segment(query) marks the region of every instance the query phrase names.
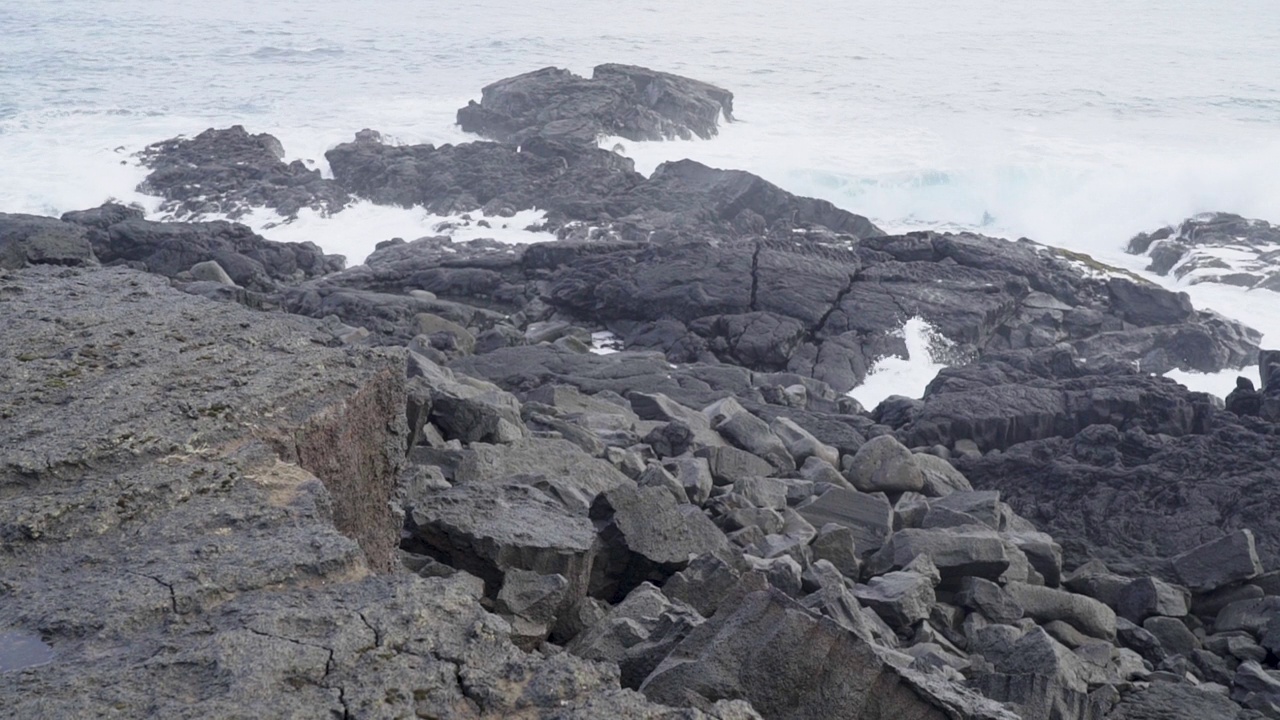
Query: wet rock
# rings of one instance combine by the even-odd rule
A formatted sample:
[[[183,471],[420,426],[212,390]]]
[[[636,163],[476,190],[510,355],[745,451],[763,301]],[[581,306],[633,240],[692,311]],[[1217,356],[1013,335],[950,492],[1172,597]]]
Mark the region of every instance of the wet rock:
[[[139,155],[143,165],[152,170],[138,188],[140,192],[164,197],[160,210],[179,220],[220,214],[237,220],[257,206],[271,208],[286,218],[295,218],[302,209],[312,209],[324,215],[340,210],[352,200],[344,189],[301,161],[284,162],[284,148],[276,138],[267,134],[249,134],[243,126],[235,125],[225,129],[209,129],[192,138],[178,137],[148,146]]]
[[[595,67],[592,78],[583,78],[565,70],[550,67],[498,81],[483,88],[480,103],[473,101],[457,112],[461,129],[505,142],[519,144],[534,136],[559,137],[585,144],[594,144],[599,136],[614,135],[637,141],[707,138],[717,135],[720,116],[731,122],[733,93],[700,81],[636,66],[608,64]]]

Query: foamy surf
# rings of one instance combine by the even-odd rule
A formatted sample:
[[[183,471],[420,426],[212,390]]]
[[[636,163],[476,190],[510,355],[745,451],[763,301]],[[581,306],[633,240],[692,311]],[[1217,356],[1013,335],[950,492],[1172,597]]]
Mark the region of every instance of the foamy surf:
[[[362,199],[337,213],[326,216],[308,209],[302,210],[296,219],[286,220],[273,210],[260,207],[239,220],[267,239],[282,242],[314,242],[327,252],[346,255],[348,266],[362,264],[379,242],[395,238],[413,240],[422,237],[448,236],[458,241],[486,238],[513,245],[520,245],[554,240],[555,236],[549,232],[527,230],[545,223],[545,212],[537,210],[521,211],[510,217],[491,217],[477,211],[463,215],[443,216],[429,213],[420,207],[406,208],[376,205]]]
[[[955,345],[921,317],[916,316],[907,320],[895,334],[903,338],[907,349],[907,358],[890,355],[877,360],[862,384],[846,393],[870,410],[891,395],[919,398],[940,370],[948,366],[948,354]]]

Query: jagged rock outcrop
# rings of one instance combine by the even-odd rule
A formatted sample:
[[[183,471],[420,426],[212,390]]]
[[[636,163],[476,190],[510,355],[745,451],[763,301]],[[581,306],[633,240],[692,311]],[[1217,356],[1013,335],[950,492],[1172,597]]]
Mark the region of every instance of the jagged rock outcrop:
[[[258,207],[270,208],[286,218],[295,218],[304,207],[327,215],[339,211],[352,201],[347,191],[332,180],[323,178],[319,170],[310,168],[301,160],[284,163],[285,151],[280,141],[267,133],[250,134],[240,124],[224,129],[209,129],[191,138],[179,137],[150,145],[139,154],[142,164],[152,170],[139,187],[139,191],[165,198],[159,209],[171,219],[186,220],[225,216],[236,220]]]
[[[501,80],[483,88],[480,102],[471,101],[456,113],[461,129],[518,146],[534,138],[559,138],[582,144],[594,144],[601,135],[614,135],[637,141],[704,138],[716,136],[720,118],[733,121],[733,94],[712,84],[632,65],[606,64],[595,67],[591,79],[580,77],[567,70],[550,67]]]
[[[1245,218],[1231,213],[1215,212],[1201,214],[1187,219],[1176,227],[1170,226],[1148,233],[1139,233],[1128,242],[1127,253],[1148,256],[1151,261],[1147,270],[1160,275],[1171,276],[1189,283],[1211,282],[1253,289],[1280,290],[1280,229],[1263,220]]]

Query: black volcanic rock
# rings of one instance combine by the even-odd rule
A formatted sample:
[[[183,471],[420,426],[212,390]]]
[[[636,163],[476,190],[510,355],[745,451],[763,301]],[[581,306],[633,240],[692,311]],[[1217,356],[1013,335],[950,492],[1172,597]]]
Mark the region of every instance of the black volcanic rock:
[[[32,265],[91,266],[99,264],[85,228],[65,223],[53,218],[31,215],[0,213],[0,268],[16,269]]]
[[[143,165],[153,170],[138,188],[141,192],[159,195],[165,199],[160,209],[176,219],[192,219],[210,215],[223,215],[235,219],[247,214],[253,207],[264,206],[273,209],[286,218],[294,218],[301,209],[308,208],[326,214],[339,211],[351,201],[347,192],[333,181],[323,178],[319,170],[310,169],[300,160],[284,163],[284,148],[276,138],[267,134],[249,134],[242,125],[223,129],[209,129],[192,138],[178,137],[148,146],[139,155]]]
[[[480,102],[471,101],[456,113],[461,129],[504,142],[521,144],[535,137],[557,137],[584,144],[594,144],[599,135],[618,135],[635,141],[704,138],[716,136],[721,115],[731,122],[733,93],[707,83],[636,66],[609,64],[597,66],[589,80],[566,70],[550,67],[498,81],[483,88]]]
[[[994,358],[970,365],[943,369],[926,389],[922,404],[899,431],[907,445],[952,445],[959,439],[974,441],[980,450],[1003,450],[1022,442],[1058,436],[1071,437],[1092,425],[1109,424],[1123,430],[1139,428],[1146,432],[1178,436],[1205,432],[1213,406],[1207,395],[1189,392],[1173,380],[1137,372],[1120,366],[1096,370],[1085,364],[1074,365],[1070,371],[1056,376],[1039,375]]]
[[[447,215],[483,209],[489,215],[508,216],[518,211],[537,207],[560,219],[595,219],[605,214],[605,198],[623,192],[644,179],[633,170],[632,161],[609,151],[568,145],[559,140],[536,140],[520,147],[490,142],[477,142],[443,146],[423,145],[396,146],[382,143],[377,133],[360,132],[355,139],[325,152],[337,182],[353,193],[379,204],[409,207],[420,205],[432,213]]]
[[[251,290],[271,291],[281,282],[296,282],[341,270],[345,263],[343,256],[326,254],[313,243],[280,243],[266,240],[244,225],[222,221],[195,223],[165,223],[143,220],[121,206],[107,205],[94,210],[67,213],[63,224],[69,232],[84,232],[99,260],[105,264],[127,264],[172,278],[190,270],[195,264],[211,260],[218,262],[236,284]]]

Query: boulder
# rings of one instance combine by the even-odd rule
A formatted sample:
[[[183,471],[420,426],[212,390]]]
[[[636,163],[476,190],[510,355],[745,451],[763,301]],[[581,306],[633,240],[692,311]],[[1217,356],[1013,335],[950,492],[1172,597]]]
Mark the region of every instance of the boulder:
[[[1048,720],[1055,718],[1101,719],[1109,707],[1105,692],[1090,693],[1090,673],[1082,661],[1071,651],[1048,635],[1042,628],[1035,627],[1025,633],[1007,626],[994,625],[979,631],[970,642],[970,652],[982,655],[989,665],[976,668],[970,672],[971,684],[988,697],[1008,703],[1021,717]]]
[[[1121,593],[1115,608],[1118,614],[1135,623],[1141,623],[1147,618],[1153,616],[1162,616],[1178,618],[1187,615],[1190,602],[1190,593],[1184,588],[1174,586],[1152,577],[1136,579],[1128,584]]]
[[[653,487],[634,488],[624,485],[602,492],[592,503],[590,514],[599,531],[601,549],[592,571],[592,594],[610,601],[620,600],[643,581],[662,583],[677,571],[684,569],[697,555],[712,554],[731,563],[735,557],[727,538],[695,505],[678,505],[665,489]]]
[[[956,589],[966,575],[996,580],[1010,567],[1012,553],[1017,552],[993,531],[981,527],[967,526],[962,528],[949,528],[945,530],[906,529],[894,533],[879,551],[872,556],[867,564],[870,572],[878,574],[897,568],[904,568],[920,555],[926,555],[941,572],[941,588]]]
[[[612,608],[605,617],[573,639],[565,649],[584,659],[616,663],[621,673],[621,685],[635,690],[678,642],[704,620],[693,608],[678,601],[673,601],[651,584],[643,583]]]
[[[853,595],[860,603],[874,611],[892,627],[902,632],[909,630],[913,625],[929,616],[931,607],[935,601],[934,587],[935,579],[921,573],[909,571],[897,571],[869,579],[867,584],[853,587]]]
[[[1012,625],[1024,616],[1024,610],[1011,595],[996,583],[976,577],[966,577],[962,579],[959,592],[955,595],[955,603],[964,608],[982,613],[984,617],[995,623]]]
[[[94,266],[99,263],[88,238],[89,232],[81,226],[42,216],[0,213],[0,269],[18,269],[29,265]]]
[[[557,137],[584,144],[594,144],[599,136],[614,135],[637,141],[707,138],[717,135],[720,116],[731,122],[733,93],[704,82],[636,66],[609,64],[597,66],[589,79],[552,66],[499,81],[483,88],[480,102],[471,101],[456,114],[462,130],[517,145],[533,137]]]
[[[845,469],[845,477],[861,492],[918,492],[924,488],[924,475],[915,461],[914,455],[904,446],[892,437],[885,435],[868,440],[851,459]]]
[[[796,511],[815,527],[823,527],[832,523],[848,529],[859,554],[864,555],[879,550],[893,531],[893,511],[886,497],[881,493],[870,494],[833,486],[822,494],[796,507]]]
[[[1174,570],[1185,585],[1195,591],[1204,592],[1241,580],[1246,580],[1261,574],[1263,570],[1256,551],[1253,533],[1245,529],[1233,532],[1219,539],[1196,547],[1174,558],[1172,562]]]
[[[861,565],[856,543],[856,535],[851,528],[835,523],[827,523],[820,528],[810,545],[812,555],[815,561],[826,560],[847,578],[855,580],[860,577]]]
[[[509,481],[494,483],[467,483],[434,493],[412,510],[409,531],[413,540],[405,546],[410,549],[421,547],[423,553],[484,579],[489,596],[496,596],[502,586],[505,573],[511,569],[528,571],[543,575],[560,575],[568,581],[567,595],[571,600],[585,595],[596,552],[594,531],[589,520],[546,493],[529,485]]]
[[[874,646],[827,618],[814,615],[779,591],[757,585],[686,637],[643,683],[640,691],[653,701],[682,705],[707,702],[717,698],[746,699],[764,718],[824,719],[835,717],[910,717],[923,719],[964,718],[968,720],[1012,720],[1016,715],[958,686],[895,668],[880,658]]]
[[[1082,632],[1093,637],[1112,641],[1116,636],[1116,615],[1109,607],[1091,598],[1061,590],[1014,582],[1006,585],[1005,589],[1015,602],[1022,607],[1027,616],[1039,622],[1061,620],[1070,624]]]

